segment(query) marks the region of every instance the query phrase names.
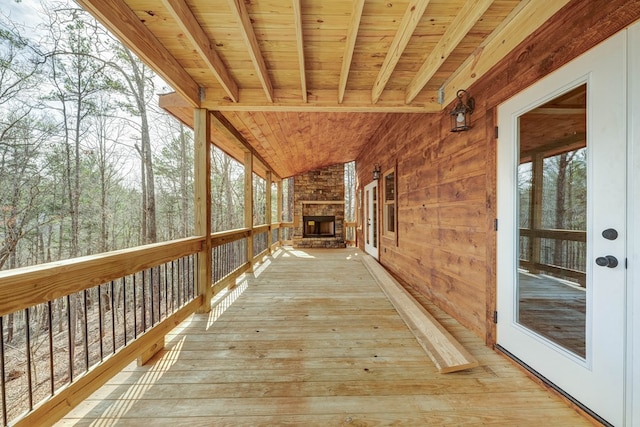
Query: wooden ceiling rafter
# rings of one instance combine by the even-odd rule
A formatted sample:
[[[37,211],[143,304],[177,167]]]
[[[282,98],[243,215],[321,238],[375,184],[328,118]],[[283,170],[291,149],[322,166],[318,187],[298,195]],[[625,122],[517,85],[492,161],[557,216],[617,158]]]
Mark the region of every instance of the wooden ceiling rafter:
[[[200,87],[185,69],[167,49],[144,24],[127,4],[122,0],[111,0],[107,2],[103,0],[76,0],[79,5],[88,11],[115,34],[127,47],[156,72],[194,107],[200,107]]]
[[[429,4],[430,0],[411,0],[409,3],[397,30],[396,34],[389,48],[372,88],[371,95],[373,105],[378,101],[399,61],[404,51]]]
[[[241,28],[241,33],[247,47],[249,55],[254,65],[258,77],[264,90],[264,92],[268,102],[273,102],[274,98],[274,89],[257,39],[254,30],[252,23],[243,0],[228,0],[231,8]]]
[[[406,103],[410,104],[449,57],[462,40],[481,18],[495,0],[467,0],[427,58],[406,89]]]
[[[484,75],[505,56],[519,45],[522,41],[536,30],[553,15],[566,5],[570,0],[522,0],[511,12],[475,50],[452,75],[441,85],[444,92],[444,101],[443,105],[447,105],[455,99],[457,90],[469,88],[472,84]]]
[[[233,102],[239,102],[239,90],[237,84],[230,74],[223,62],[215,50],[211,46],[211,41],[205,32],[189,7],[184,0],[162,0],[162,2],[180,27],[183,33],[190,41],[208,68],[216,78],[226,93]]]
[[[308,101],[305,66],[304,43],[302,21],[301,0],[292,0],[294,13],[294,17],[296,37],[296,42],[300,72],[302,99],[305,104]]]
[[[360,25],[362,14],[364,7],[365,0],[354,0],[351,15],[350,21],[345,42],[345,46],[340,74],[338,93],[338,104],[342,104],[343,102],[354,51],[355,46]]]

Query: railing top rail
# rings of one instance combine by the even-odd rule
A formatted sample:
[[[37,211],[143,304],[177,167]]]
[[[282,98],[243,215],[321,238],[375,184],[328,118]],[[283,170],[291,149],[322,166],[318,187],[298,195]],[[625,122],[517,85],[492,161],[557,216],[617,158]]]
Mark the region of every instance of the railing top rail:
[[[522,236],[531,237],[547,238],[561,240],[573,241],[586,242],[587,232],[583,230],[548,229],[544,228],[535,229],[525,228],[520,228],[520,233]]]
[[[104,283],[201,251],[205,240],[205,237],[191,237],[182,239],[76,258],[0,272],[0,316],[43,303]]]
[[[211,238],[213,239],[217,238],[230,237],[237,237],[237,241],[238,240],[246,236],[250,230],[250,228],[240,228],[229,230],[219,232],[215,232],[211,234]]]
[[[253,235],[263,233],[269,230],[269,225],[265,225],[267,224],[263,225],[254,226],[253,231]]]

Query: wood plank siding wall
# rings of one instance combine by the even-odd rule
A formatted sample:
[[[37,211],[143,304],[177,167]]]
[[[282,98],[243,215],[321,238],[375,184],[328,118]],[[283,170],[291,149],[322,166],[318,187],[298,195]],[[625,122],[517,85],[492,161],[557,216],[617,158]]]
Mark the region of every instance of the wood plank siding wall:
[[[491,344],[496,341],[492,315],[495,308],[495,266],[496,250],[494,224],[496,200],[496,163],[495,110],[500,103],[637,20],[640,15],[640,1],[600,0],[588,2],[573,0],[482,78],[467,89],[476,100],[476,109],[472,117],[473,128],[469,132],[451,133],[449,112],[453,105],[448,106],[441,114],[412,114],[396,115],[382,123],[357,160],[358,185],[360,190],[371,181],[375,162],[380,164],[383,173],[396,166],[397,188],[397,236],[393,239],[386,238],[381,232],[379,261],[398,278],[432,300],[440,307]],[[360,228],[358,239],[362,248],[362,232]],[[380,224],[384,220],[380,209]]]

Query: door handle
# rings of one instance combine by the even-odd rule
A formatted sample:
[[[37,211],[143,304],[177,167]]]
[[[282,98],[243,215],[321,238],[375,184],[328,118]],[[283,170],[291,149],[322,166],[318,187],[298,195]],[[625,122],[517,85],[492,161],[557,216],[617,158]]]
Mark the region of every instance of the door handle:
[[[611,255],[608,255],[604,257],[600,257],[596,258],[596,264],[603,267],[613,268],[617,267],[618,263],[618,261],[616,257]]]

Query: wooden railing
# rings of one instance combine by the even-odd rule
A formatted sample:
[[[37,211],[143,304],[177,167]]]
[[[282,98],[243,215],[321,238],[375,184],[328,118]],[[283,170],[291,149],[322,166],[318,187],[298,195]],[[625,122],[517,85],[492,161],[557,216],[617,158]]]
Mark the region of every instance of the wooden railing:
[[[202,249],[204,238],[189,238],[180,240],[18,269],[0,272],[0,328],[2,335],[0,342],[0,392],[2,399],[1,418],[3,425],[41,425],[56,420],[137,357],[145,357],[163,346],[164,335],[196,310],[202,303],[202,298],[196,292],[196,254]]]
[[[356,232],[357,222],[345,222],[344,238],[347,245],[348,246],[356,246],[357,243],[356,238]]]
[[[31,425],[49,424],[61,417],[136,358],[143,363],[165,345],[163,336],[203,305],[203,296],[198,294],[198,254],[207,246],[205,237],[190,238],[24,268],[0,272],[0,424]],[[280,242],[267,246],[268,236],[272,236],[272,230],[280,230],[281,224],[273,224],[211,234],[211,280],[212,294],[235,284],[236,277],[251,269],[253,263]],[[9,319],[12,325],[13,343],[7,344]],[[253,245],[255,256],[249,261],[247,246]],[[14,327],[19,319],[23,328]]]
[[[557,277],[564,278],[576,282],[582,286],[586,286],[586,240],[587,236],[585,231],[573,230],[539,229],[528,229],[520,228],[520,265],[524,268],[533,273],[545,272]],[[551,255],[544,252],[543,239],[555,241],[560,241],[563,247],[560,257],[564,261],[559,263],[554,262]]]
[[[282,222],[280,225],[281,230],[280,233],[280,239],[283,244],[288,244],[292,243],[293,239],[293,235],[294,223],[292,222]]]

